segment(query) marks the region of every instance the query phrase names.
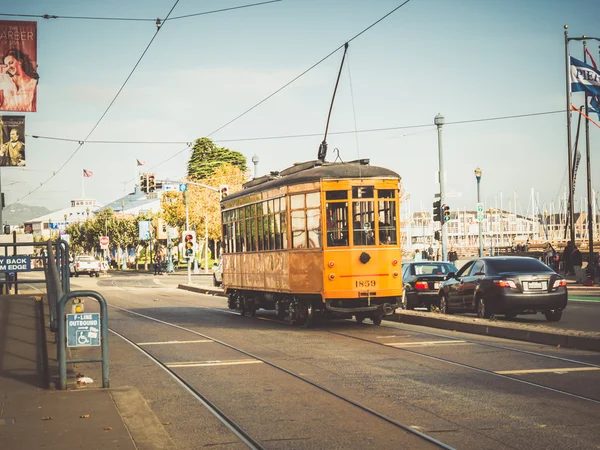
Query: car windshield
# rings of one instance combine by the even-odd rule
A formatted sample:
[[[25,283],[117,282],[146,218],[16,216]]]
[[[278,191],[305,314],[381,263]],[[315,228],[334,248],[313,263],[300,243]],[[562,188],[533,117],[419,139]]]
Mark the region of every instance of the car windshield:
[[[491,259],[486,262],[496,273],[509,272],[547,272],[553,270],[538,260],[531,258],[511,258],[509,259]]]
[[[451,264],[445,264],[442,263],[438,264],[414,264],[414,270],[416,275],[445,275],[451,272],[455,272],[458,270]]]
[[[91,262],[95,261],[95,258],[91,256],[80,256],[76,258],[78,261],[87,262]]]

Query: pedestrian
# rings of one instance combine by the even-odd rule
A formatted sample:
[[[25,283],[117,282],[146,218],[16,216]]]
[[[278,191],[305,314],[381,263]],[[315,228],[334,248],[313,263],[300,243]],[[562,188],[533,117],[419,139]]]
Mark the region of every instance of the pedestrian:
[[[584,274],[582,268],[582,264],[583,260],[582,255],[576,244],[573,244],[572,249],[573,247],[573,252],[571,256],[571,262],[576,278],[576,282],[583,284],[584,278]]]
[[[570,241],[568,241],[567,244],[564,249],[562,257],[563,261],[564,268],[565,275],[572,275],[573,273],[572,257],[573,251],[573,243]]]
[[[458,256],[456,251],[455,251],[453,247],[452,246],[448,254],[448,259],[450,262],[454,262],[458,260]]]
[[[160,275],[162,272],[162,260],[161,255],[159,251],[157,251],[155,256],[154,275]]]
[[[431,245],[430,245],[427,252],[428,254],[428,260],[433,260],[434,252],[434,251]]]
[[[413,260],[417,261],[421,260],[421,252],[419,250],[415,250],[415,252],[413,256]]]

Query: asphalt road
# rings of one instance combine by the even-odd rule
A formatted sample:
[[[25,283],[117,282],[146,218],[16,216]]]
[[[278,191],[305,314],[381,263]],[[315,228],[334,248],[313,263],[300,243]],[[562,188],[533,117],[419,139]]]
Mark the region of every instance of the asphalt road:
[[[403,448],[428,447],[423,442],[314,389],[264,363],[243,363],[255,356],[282,366],[355,401],[455,448],[478,449],[597,448],[600,436],[600,354],[386,322],[380,327],[348,321],[327,322],[309,330],[275,322],[270,314],[244,318],[225,309],[224,298],[176,290],[176,285],[186,282],[186,275],[159,276],[129,274],[73,279],[73,289],[95,289],[102,293],[109,303],[109,328],[140,344],[160,360],[177,367],[178,373],[259,438],[264,448]],[[111,333],[111,386],[136,385],[179,448],[244,448],[229,431],[145,355]],[[210,285],[210,278],[197,275],[193,283]],[[597,313],[595,304],[581,303],[581,307]],[[87,300],[86,311],[93,311],[93,301]],[[573,308],[574,317],[586,313]],[[246,355],[222,343],[243,349]]]

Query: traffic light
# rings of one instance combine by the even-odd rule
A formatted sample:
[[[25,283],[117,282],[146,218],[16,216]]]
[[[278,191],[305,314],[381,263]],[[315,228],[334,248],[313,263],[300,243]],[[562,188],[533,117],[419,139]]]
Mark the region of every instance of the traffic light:
[[[3,228],[4,235],[5,234],[10,234],[11,232],[11,230],[10,225],[6,224],[5,224]]]
[[[153,174],[149,174],[148,177],[148,181],[147,188],[149,189],[146,191],[150,193],[155,191],[155,175]]]
[[[194,255],[194,251],[196,243],[196,235],[195,231],[189,231],[187,230],[182,233],[184,248],[184,256],[192,259]]]
[[[433,202],[433,220],[439,222],[441,222],[441,200],[437,200]]]
[[[141,174],[140,177],[140,190],[145,193],[149,192],[148,191],[147,176],[147,174]]]
[[[226,184],[221,184],[219,188],[220,198],[221,202],[222,201],[228,196],[228,185]]]
[[[436,230],[434,233],[434,239],[437,241],[441,241],[441,235],[439,230]]]
[[[444,222],[448,222],[450,219],[450,209],[448,205],[443,205],[443,216]]]

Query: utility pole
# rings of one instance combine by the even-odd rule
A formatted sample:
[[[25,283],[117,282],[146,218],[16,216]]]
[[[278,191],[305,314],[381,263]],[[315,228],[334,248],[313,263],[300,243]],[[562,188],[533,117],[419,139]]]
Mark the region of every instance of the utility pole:
[[[444,177],[443,162],[442,129],[446,119],[439,113],[434,117],[434,122],[437,127],[438,139],[439,172],[440,198],[441,205],[445,205],[445,196]],[[448,232],[446,223],[442,220],[441,224],[442,236],[442,250],[441,261],[447,261]]]
[[[189,195],[189,191],[186,189],[183,193],[184,201],[185,205],[186,223],[186,230],[190,231],[189,230],[189,206],[190,200]],[[188,284],[192,284],[191,277],[191,258],[188,258],[187,268],[188,280]]]

